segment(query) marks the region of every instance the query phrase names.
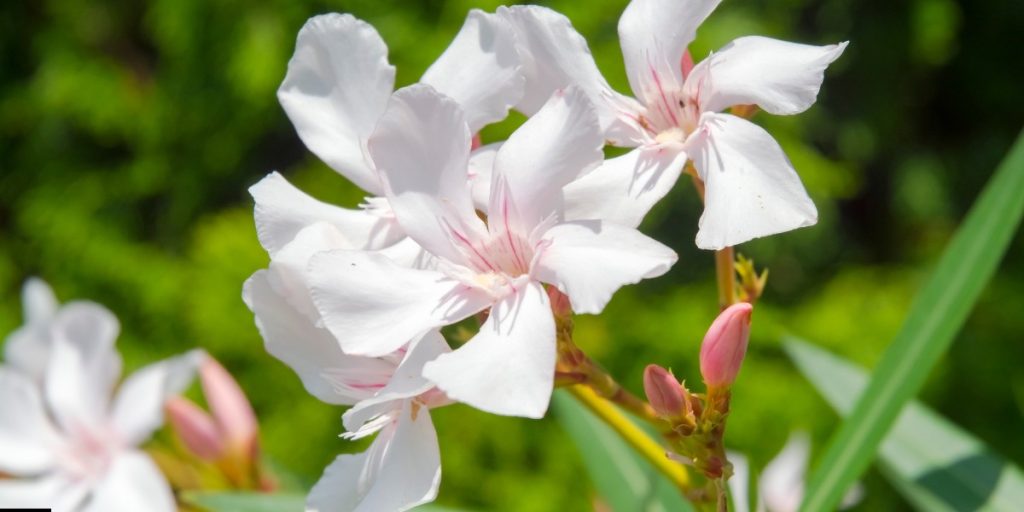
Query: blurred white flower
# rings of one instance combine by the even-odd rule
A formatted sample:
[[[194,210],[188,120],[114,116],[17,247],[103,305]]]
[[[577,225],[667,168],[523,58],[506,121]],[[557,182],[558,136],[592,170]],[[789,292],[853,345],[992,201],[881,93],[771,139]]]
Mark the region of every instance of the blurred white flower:
[[[754,36],[738,38],[694,67],[687,51],[700,23],[711,13],[720,0],[632,0],[619,20],[618,31],[628,77],[635,99],[613,91],[598,70],[584,40],[564,16],[545,8],[530,5],[502,8],[497,11],[516,27],[526,78],[526,91],[518,108],[532,114],[551,91],[576,83],[595,103],[605,137],[612,144],[638,148],[607,163],[566,188],[568,218],[603,218],[636,227],[650,208],[667,193],[678,178],[687,159],[691,159],[705,186],[705,209],[695,243],[702,249],[720,249],[756,238],[815,224],[818,215],[799,178],[776,141],[763,129],[743,118],[720,112],[732,106],[755,105],[772,114],[797,114],[809,108],[816,99],[825,68],[841,55],[847,43],[817,47]]]
[[[757,512],[797,512],[804,496],[808,465],[810,458],[810,440],[806,432],[798,431],[792,433],[780,453],[766,465],[758,480]],[[729,483],[733,497],[734,511],[739,512],[747,512],[749,504],[749,486],[750,468],[746,457],[737,453],[730,453],[729,458],[734,466],[734,474]],[[844,509],[854,506],[863,498],[863,488],[857,483],[844,497],[839,508]]]
[[[121,358],[113,346],[119,329],[115,316],[100,305],[82,302],[72,303],[58,309],[51,290],[41,281],[31,280],[25,285],[26,325],[10,336],[6,350],[9,361],[0,367],[0,471],[14,477],[0,480],[0,503],[6,506],[51,507],[56,511],[174,511],[176,507],[170,487],[150,457],[137,448],[163,423],[163,406],[166,399],[188,385],[202,352],[193,352],[142,368],[114,389],[121,374]]]
[[[599,313],[619,287],[663,274],[676,260],[675,252],[634,230],[598,220],[563,221],[562,186],[601,163],[603,141],[589,100],[575,88],[554,94],[543,109],[524,123],[496,153],[486,222],[477,215],[466,181],[471,133],[458,103],[419,83],[397,91],[370,139],[367,148],[378,168],[391,209],[406,233],[435,259],[433,269],[406,268],[378,253],[334,250],[315,255],[308,265],[313,301],[325,325],[349,354],[384,356],[428,330],[453,323],[485,309],[492,308],[479,333],[464,346],[425,365],[423,374],[453,399],[496,414],[542,417],[547,409],[553,384],[556,353],[554,320],[543,283],[554,285],[569,297],[576,312]]]

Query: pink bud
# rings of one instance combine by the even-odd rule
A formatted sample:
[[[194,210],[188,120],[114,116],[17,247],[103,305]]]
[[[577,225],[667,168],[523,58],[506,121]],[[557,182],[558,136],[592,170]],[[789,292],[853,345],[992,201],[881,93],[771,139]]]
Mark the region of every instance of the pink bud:
[[[179,397],[172,397],[166,403],[167,416],[173,428],[188,449],[197,456],[205,460],[214,461],[222,456],[224,449],[224,445],[219,430],[211,417],[190,400]]]
[[[200,367],[200,378],[206,400],[219,428],[225,439],[232,449],[240,449],[248,456],[255,456],[257,451],[258,427],[255,415],[245,395],[237,383],[225,369],[211,357],[207,357]]]
[[[681,385],[671,372],[657,365],[651,364],[645,368],[643,380],[645,393],[649,402],[659,416],[666,419],[681,418],[686,416],[688,407],[686,397]]]
[[[694,66],[692,56],[688,50],[686,50],[683,55],[681,62],[682,75],[684,79],[689,75]]]
[[[748,303],[737,303],[722,311],[710,327],[702,343],[700,354],[700,370],[706,384],[710,387],[728,386],[733,383],[742,363],[748,344],[751,316],[753,307]]]
[[[474,134],[471,140],[471,150],[475,150],[482,146],[482,141],[479,133],[475,134]]]

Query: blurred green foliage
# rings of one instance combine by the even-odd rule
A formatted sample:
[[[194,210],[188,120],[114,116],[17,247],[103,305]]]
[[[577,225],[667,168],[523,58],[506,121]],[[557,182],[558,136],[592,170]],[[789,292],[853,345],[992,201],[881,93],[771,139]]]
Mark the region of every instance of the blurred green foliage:
[[[267,455],[311,484],[337,452],[362,448],[338,439],[341,411],[309,397],[288,369],[266,354],[240,294],[242,280],[268,261],[255,238],[247,187],[275,169],[318,198],[353,207],[363,194],[306,152],[274,98],[302,22],[316,13],[347,10],[375,25],[388,43],[400,86],[415,81],[456,33],[468,8],[492,10],[499,2],[472,1],[152,0],[41,0],[0,4],[0,333],[20,325],[19,287],[30,274],[48,279],[62,299],[89,298],[111,307],[123,324],[119,345],[130,367],[196,346],[205,347],[239,377],[260,415]],[[697,59],[739,35],[758,34],[809,43],[852,41],[845,55],[830,68],[817,106],[799,117],[756,117],[784,145],[821,212],[818,226],[746,244],[739,250],[772,270],[767,292],[756,314],[750,356],[736,387],[728,440],[759,468],[781,447],[790,429],[807,428],[820,443],[838,419],[785,359],[777,341],[786,332],[817,340],[838,354],[870,367],[898,328],[915,288],[1024,121],[1019,50],[1024,42],[1024,11],[1012,2],[798,0],[725,2],[704,25],[691,49]],[[578,318],[578,342],[636,392],[644,365],[657,361],[697,383],[697,346],[716,309],[712,255],[692,246],[701,206],[690,188],[682,182],[648,218],[642,229],[680,252],[680,261],[668,276],[620,291],[603,316]],[[540,421],[495,417],[459,405],[435,411],[445,466],[439,503],[486,510],[586,510],[593,507],[593,490],[583,475],[579,456],[553,417]],[[1024,245],[1018,235],[999,273],[921,398],[1019,464],[1024,462],[1024,352],[1020,348],[1024,326]],[[628,91],[614,26],[626,1],[559,2],[542,2],[566,14],[585,37],[612,86]],[[899,510],[907,506],[875,472],[868,476],[865,510]],[[485,130],[484,141],[504,138],[522,118]]]

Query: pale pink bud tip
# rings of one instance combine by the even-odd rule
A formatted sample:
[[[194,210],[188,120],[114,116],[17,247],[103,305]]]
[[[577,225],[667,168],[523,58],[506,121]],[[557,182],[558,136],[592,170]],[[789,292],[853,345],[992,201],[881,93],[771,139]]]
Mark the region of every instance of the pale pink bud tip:
[[[671,372],[657,365],[651,364],[646,367],[643,379],[645,393],[649,402],[659,416],[667,419],[685,417],[687,410],[686,401],[682,387]]]
[[[219,430],[210,416],[191,401],[180,397],[171,397],[166,404],[167,416],[174,430],[188,449],[197,456],[205,460],[212,461],[219,459],[223,453],[224,447]]]
[[[733,383],[742,363],[748,345],[751,316],[753,307],[748,303],[738,303],[722,311],[710,327],[702,343],[700,354],[700,370],[706,384],[710,387],[728,386]]]
[[[206,400],[213,415],[225,438],[233,447],[242,449],[254,454],[257,448],[258,425],[254,412],[243,391],[223,366],[211,357],[206,357],[200,368],[200,378]]]
[[[687,49],[683,55],[681,62],[682,74],[684,78],[688,76],[692,70],[694,66],[694,62],[691,54]]]

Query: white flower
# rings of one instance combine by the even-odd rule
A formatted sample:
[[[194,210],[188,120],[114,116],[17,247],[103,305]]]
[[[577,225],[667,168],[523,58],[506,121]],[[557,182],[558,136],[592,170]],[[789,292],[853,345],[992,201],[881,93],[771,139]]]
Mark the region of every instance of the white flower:
[[[119,329],[115,317],[101,306],[90,303],[72,303],[58,310],[51,291],[41,281],[30,281],[25,288],[27,324],[8,339],[7,353],[16,357],[0,368],[0,471],[15,478],[0,480],[0,502],[7,506],[50,507],[57,511],[174,511],[176,506],[168,483],[150,458],[138,448],[163,422],[163,404],[168,397],[187,386],[201,352],[194,352],[145,367],[127,378],[110,400],[121,371],[121,360],[113,345]],[[30,368],[23,366],[30,342],[37,345]]]
[[[345,438],[356,439],[377,433],[377,437],[365,453],[340,455],[326,470],[307,498],[307,510],[319,512],[405,510],[435,499],[440,481],[440,453],[429,410],[452,402],[422,376],[423,364],[451,350],[436,329],[383,357],[361,357],[344,354],[335,338],[289,304],[274,286],[271,276],[277,269],[257,271],[245,284],[244,298],[254,313],[268,351],[293,368],[313,395],[328,403],[354,406],[344,414]],[[308,232],[331,230],[323,224],[306,228],[293,243],[302,243]]]
[[[466,181],[471,132],[457,103],[422,84],[397,91],[367,146],[380,172],[391,208],[405,232],[435,259],[434,270],[405,268],[382,255],[359,251],[333,251],[314,255],[309,266],[313,300],[325,324],[348,353],[372,356],[386,355],[429,329],[454,323],[489,307],[491,312],[477,335],[464,346],[425,365],[423,374],[453,399],[493,413],[541,418],[546,410],[553,385],[555,358],[555,325],[543,283],[554,285],[568,295],[576,312],[599,313],[618,287],[663,274],[677,258],[670,249],[632,229],[597,220],[563,221],[562,186],[601,163],[603,140],[589,101],[575,88],[555,94],[544,108],[522,125],[496,153],[486,223],[477,215]]]
[[[735,105],[755,105],[772,114],[796,114],[809,108],[815,100],[827,66],[841,55],[847,43],[818,47],[754,36],[738,38],[688,71],[686,50],[700,24],[718,4],[718,0],[633,0],[622,14],[618,28],[627,74],[635,99],[613,92],[597,69],[583,39],[562,15],[536,6],[511,7],[498,10],[517,28],[528,86],[519,108],[529,113],[536,108],[538,98],[568,84],[578,84],[596,104],[605,136],[611,143],[638,148],[610,161],[567,188],[568,218],[602,218],[636,226],[649,209],[671,189],[689,157],[706,187],[705,206],[695,243],[703,249],[720,249],[756,238],[814,224],[818,215],[797,174],[775,140],[755,123],[720,111]]]
[[[810,455],[810,440],[806,432],[798,431],[792,433],[781,451],[765,467],[758,480],[758,489],[757,512],[797,512],[805,493],[805,481]],[[734,475],[729,481],[736,512],[747,512],[749,504],[749,490],[748,483],[750,472],[748,461],[742,454],[729,452],[729,458],[734,466]],[[863,489],[858,483],[845,496],[839,508],[844,509],[854,506],[862,499]]]
[[[366,140],[383,113],[394,86],[395,68],[388,62],[386,45],[372,26],[347,14],[327,14],[311,18],[299,32],[294,55],[289,63],[287,74],[278,91],[279,100],[306,146],[332,168],[372,195],[379,196],[384,193],[378,176],[365,152]],[[511,30],[497,15],[472,10],[452,43],[420,79],[458,100],[467,113],[473,131],[506,117],[508,110],[522,96],[523,80]],[[338,229],[349,248],[378,249],[392,245],[402,239],[403,234],[386,203],[373,196],[357,210],[340,208],[317,201],[291,185],[279,174],[273,173],[249,190],[256,201],[255,217],[260,241],[272,256],[302,228],[316,221],[328,222]]]

